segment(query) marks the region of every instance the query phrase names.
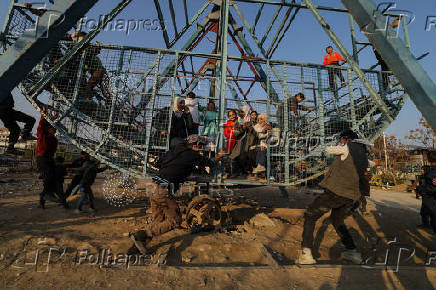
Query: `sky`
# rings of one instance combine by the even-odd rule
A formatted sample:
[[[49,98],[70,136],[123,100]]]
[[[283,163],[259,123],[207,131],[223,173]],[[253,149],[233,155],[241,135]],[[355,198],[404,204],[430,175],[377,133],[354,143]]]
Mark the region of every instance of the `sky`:
[[[324,52],[324,47],[333,43],[319,25],[309,10],[302,10],[297,16],[291,28],[287,33],[274,55],[273,59],[313,63],[321,63]],[[432,80],[436,82],[436,26],[430,32],[425,29],[428,16],[436,16],[436,0],[421,0],[417,1],[403,0],[395,0],[396,9],[409,11],[416,17],[408,26],[412,47],[412,51],[415,56],[419,56],[426,52],[431,53],[420,62]],[[141,29],[126,36],[126,32],[108,31],[99,34],[96,39],[104,43],[126,45],[153,48],[164,48],[165,46],[161,31],[155,30],[146,31]],[[387,134],[403,138],[410,129],[416,129],[420,114],[411,100],[408,100],[398,117],[387,130]],[[134,0],[117,18],[121,20],[138,19],[151,20],[151,27],[155,27],[153,20],[158,19],[156,10],[152,0]],[[348,51],[352,51],[347,15],[323,11],[322,13],[332,28],[347,47]],[[88,19],[98,19],[99,15],[108,13],[111,8],[116,6],[119,0],[102,0],[88,13]],[[35,116],[39,115],[25,98],[15,90],[14,94],[17,108]],[[259,21],[258,31],[265,31],[275,11],[274,5],[265,9]],[[257,9],[256,5],[249,5],[245,3],[237,2],[240,9],[251,25],[254,21]],[[376,62],[373,54],[369,48],[361,54],[360,61],[362,67],[367,68]],[[314,4],[319,5],[344,8],[340,0],[313,0]],[[205,1],[201,0],[188,0],[190,8],[189,15],[191,18]],[[182,26],[182,22],[184,15],[180,0],[174,1],[178,24],[178,27]],[[9,0],[0,0],[0,25],[4,22]],[[180,49],[195,27],[187,31],[174,48]],[[167,20],[170,18],[167,5],[168,1],[160,1]],[[366,41],[361,33],[357,33],[358,40]],[[205,47],[199,46],[197,50],[209,53]],[[232,47],[228,54],[238,55]],[[169,31],[173,31],[172,24],[169,20],[166,24],[170,26]],[[236,17],[236,11],[231,11]],[[387,1],[374,1],[378,3]],[[93,22],[88,22],[89,26]]]

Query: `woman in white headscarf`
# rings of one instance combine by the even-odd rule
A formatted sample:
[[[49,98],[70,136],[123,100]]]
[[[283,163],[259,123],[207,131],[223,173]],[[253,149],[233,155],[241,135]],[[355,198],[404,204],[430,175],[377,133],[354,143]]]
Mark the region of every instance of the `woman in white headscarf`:
[[[175,97],[173,105],[173,110],[171,123],[170,140],[170,148],[173,148],[184,141],[187,137],[193,133],[193,120],[188,107],[185,106],[185,100],[180,97]]]

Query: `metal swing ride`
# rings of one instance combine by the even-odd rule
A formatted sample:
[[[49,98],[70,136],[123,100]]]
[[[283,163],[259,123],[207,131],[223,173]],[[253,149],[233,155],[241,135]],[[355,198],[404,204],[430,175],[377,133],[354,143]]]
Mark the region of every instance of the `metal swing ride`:
[[[39,110],[43,105],[48,107],[47,117],[62,136],[81,149],[125,175],[144,178],[153,173],[153,162],[169,148],[169,137],[159,133],[171,129],[171,108],[175,96],[195,92],[201,105],[206,105],[211,99],[217,104],[219,116],[217,122],[223,125],[228,109],[246,106],[260,113],[266,113],[273,126],[273,135],[268,141],[266,183],[280,186],[300,184],[317,178],[323,174],[327,164],[323,149],[327,146],[336,143],[339,132],[346,128],[352,128],[368,141],[374,141],[397,116],[409,95],[431,124],[436,128],[436,87],[411,53],[405,15],[393,15],[367,0],[343,0],[344,7],[338,8],[313,5],[312,0],[290,1],[268,0],[202,0],[190,1],[158,0],[150,1],[150,7],[154,4],[160,22],[169,24],[162,31],[166,49],[147,48],[91,43],[95,36],[129,5],[135,5],[134,0],[122,0],[81,42],[61,41],[62,37],[69,31],[85,16],[98,0],[57,0],[48,8],[40,9],[36,12],[16,0],[12,0],[1,36],[2,50],[0,57],[0,99],[17,86],[27,99]],[[329,81],[329,67],[314,64],[274,59],[274,54],[292,27],[298,15],[303,13],[312,14],[347,61],[347,66],[335,67],[345,78],[345,84]],[[353,52],[349,53],[322,14],[326,12],[348,14]],[[376,65],[368,69],[359,68],[359,55],[362,51],[375,47],[392,71],[375,70]],[[296,119],[285,102],[299,91],[306,95],[305,105],[314,109]],[[223,179],[220,171],[215,178],[218,183],[259,183],[247,181]],[[390,37],[399,32],[387,24],[396,18],[400,19],[401,37]],[[216,141],[218,149],[224,145],[223,127],[219,126],[220,131]],[[97,70],[103,77],[90,87],[90,79]],[[211,46],[209,53],[195,51],[200,46]],[[368,39],[359,40],[356,32],[359,27]],[[245,15],[246,8],[257,9],[255,15]],[[259,27],[262,22],[270,23],[268,27]],[[56,112],[60,115],[55,121],[52,116]]]

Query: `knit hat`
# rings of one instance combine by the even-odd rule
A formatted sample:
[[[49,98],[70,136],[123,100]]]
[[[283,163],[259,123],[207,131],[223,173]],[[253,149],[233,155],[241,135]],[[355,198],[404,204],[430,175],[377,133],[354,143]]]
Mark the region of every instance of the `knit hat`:
[[[186,143],[189,144],[198,144],[196,145],[203,144],[203,145],[207,144],[207,140],[204,138],[200,136],[196,135],[191,135],[186,138]]]

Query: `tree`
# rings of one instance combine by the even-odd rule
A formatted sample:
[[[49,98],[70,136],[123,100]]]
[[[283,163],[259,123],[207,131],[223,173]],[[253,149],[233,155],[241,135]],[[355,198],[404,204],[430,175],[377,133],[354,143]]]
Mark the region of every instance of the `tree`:
[[[409,135],[405,138],[411,141],[416,145],[423,148],[424,149],[436,149],[436,132],[430,125],[423,117],[421,117],[419,122],[418,123],[418,128],[410,130]]]
[[[388,162],[388,167],[391,169],[398,170],[398,165],[405,160],[408,156],[408,146],[406,145],[400,140],[395,136],[386,136],[386,150]],[[376,158],[384,162],[385,158],[385,154],[384,137],[380,136],[375,140],[373,149],[373,153]]]

